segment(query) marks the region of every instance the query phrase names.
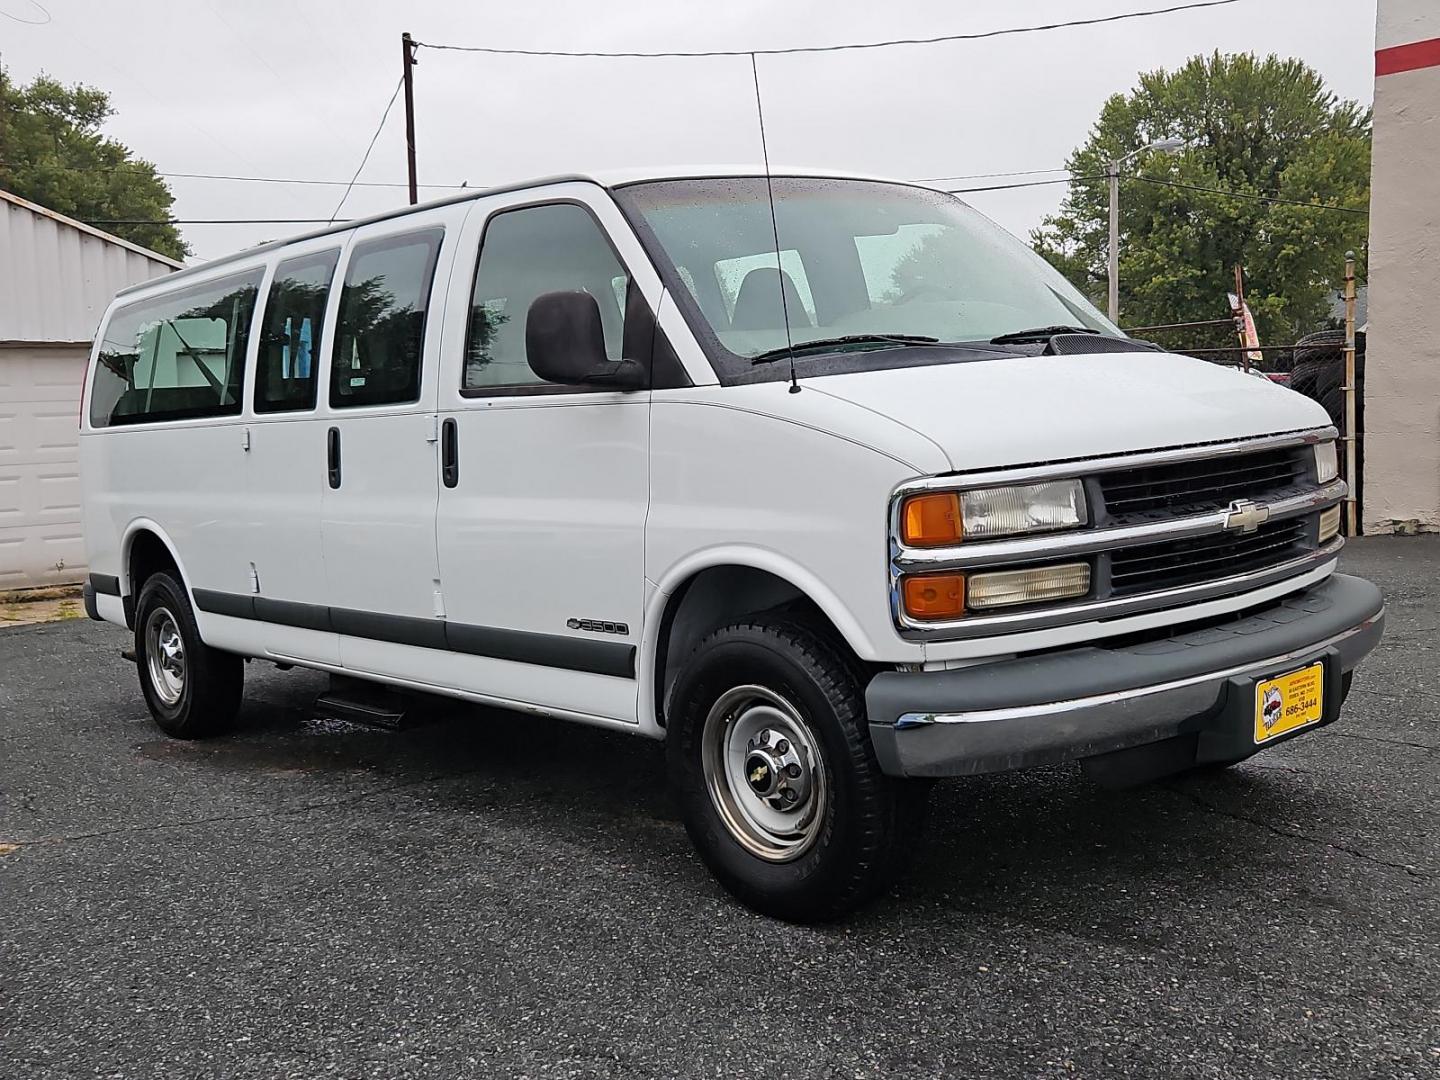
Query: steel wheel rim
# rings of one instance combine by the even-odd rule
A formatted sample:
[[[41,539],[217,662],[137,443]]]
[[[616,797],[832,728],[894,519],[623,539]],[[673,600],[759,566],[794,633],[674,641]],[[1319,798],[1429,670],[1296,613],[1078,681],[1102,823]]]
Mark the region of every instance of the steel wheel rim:
[[[701,740],[702,766],[713,805],[730,835],[748,852],[769,862],[788,862],[801,856],[815,844],[825,821],[829,792],[819,740],[794,705],[773,690],[755,684],[732,688],[717,699],[707,714]]]
[[[186,666],[184,642],[175,618],[168,608],[160,607],[154,610],[147,619],[145,630],[146,658],[150,684],[158,698],[167,706],[172,707],[178,704],[185,690]]]

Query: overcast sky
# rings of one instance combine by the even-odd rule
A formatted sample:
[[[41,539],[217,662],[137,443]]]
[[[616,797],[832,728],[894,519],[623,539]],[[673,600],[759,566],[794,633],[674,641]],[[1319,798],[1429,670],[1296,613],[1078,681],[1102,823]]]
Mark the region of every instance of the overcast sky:
[[[25,82],[39,71],[106,89],[117,112],[106,130],[163,171],[347,180],[357,167],[399,76],[401,31],[425,42],[571,50],[679,50],[772,48],[973,32],[1169,6],[1177,0],[686,0],[524,0],[480,3],[358,0],[40,0],[0,0],[0,52],[13,77]],[[1211,50],[1273,52],[1307,60],[1341,96],[1371,101],[1376,0],[1243,0],[1230,6],[1097,26],[980,41],[759,59],[772,164],[817,166],[911,179],[1056,168],[1086,136],[1106,96],[1131,89],[1140,71],[1181,65],[1190,55]],[[480,186],[537,175],[639,165],[747,163],[760,160],[749,60],[523,58],[422,50],[415,80],[420,182]],[[344,188],[173,178],[178,218],[330,217]],[[1060,203],[1064,186],[966,196],[1021,237]],[[182,228],[197,257],[208,258],[305,227],[278,225],[187,225]],[[402,108],[397,100],[361,179],[395,183],[405,179]],[[342,217],[404,204],[402,186],[352,191]]]

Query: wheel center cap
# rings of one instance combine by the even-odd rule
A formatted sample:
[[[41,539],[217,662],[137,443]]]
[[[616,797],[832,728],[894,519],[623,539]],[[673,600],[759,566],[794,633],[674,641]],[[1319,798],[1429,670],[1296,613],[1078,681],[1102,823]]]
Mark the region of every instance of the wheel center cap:
[[[748,755],[745,765],[746,780],[752,791],[761,798],[767,798],[773,795],[779,786],[781,774],[778,763],[767,753],[760,751],[753,751]]]

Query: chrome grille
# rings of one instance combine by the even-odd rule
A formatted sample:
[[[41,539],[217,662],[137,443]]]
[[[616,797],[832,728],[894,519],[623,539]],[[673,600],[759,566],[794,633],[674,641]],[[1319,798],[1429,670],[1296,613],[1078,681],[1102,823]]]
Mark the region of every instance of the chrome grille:
[[[910,640],[960,640],[1117,618],[1241,594],[1318,570],[1334,558],[1344,542],[1341,536],[1319,541],[1320,514],[1340,502],[1346,490],[1340,480],[1318,482],[1314,445],[1337,438],[1333,427],[1156,451],[923,478],[897,487],[891,506],[891,607],[900,634]],[[1076,479],[1083,483],[1090,512],[1087,527],[962,542],[941,549],[906,545],[901,532],[900,509],[911,493],[1031,484],[1054,479]],[[1087,597],[988,611],[969,610],[962,616],[932,621],[912,616],[903,609],[899,587],[909,575],[1003,571],[1082,561],[1090,565],[1092,588]],[[1240,526],[1259,522],[1251,532]]]
[[[1242,534],[1230,532],[1120,549],[1110,554],[1110,595],[1125,596],[1200,583],[1263,570],[1290,560],[1312,548],[1311,537],[1314,519],[1312,515],[1262,525],[1254,533]]]
[[[1139,467],[1102,474],[1098,479],[1106,513],[1119,522],[1156,514],[1168,515],[1223,506],[1238,498],[1263,501],[1309,480],[1314,458],[1309,451],[1282,448],[1244,454]]]

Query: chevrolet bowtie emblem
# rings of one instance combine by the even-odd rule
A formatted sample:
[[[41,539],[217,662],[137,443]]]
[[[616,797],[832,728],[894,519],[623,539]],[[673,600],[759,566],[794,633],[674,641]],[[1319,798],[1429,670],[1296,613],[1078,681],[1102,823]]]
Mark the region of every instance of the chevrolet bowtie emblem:
[[[1243,533],[1251,533],[1268,520],[1270,513],[1269,506],[1242,499],[1233,501],[1228,507],[1224,527],[1228,530],[1237,530]]]

